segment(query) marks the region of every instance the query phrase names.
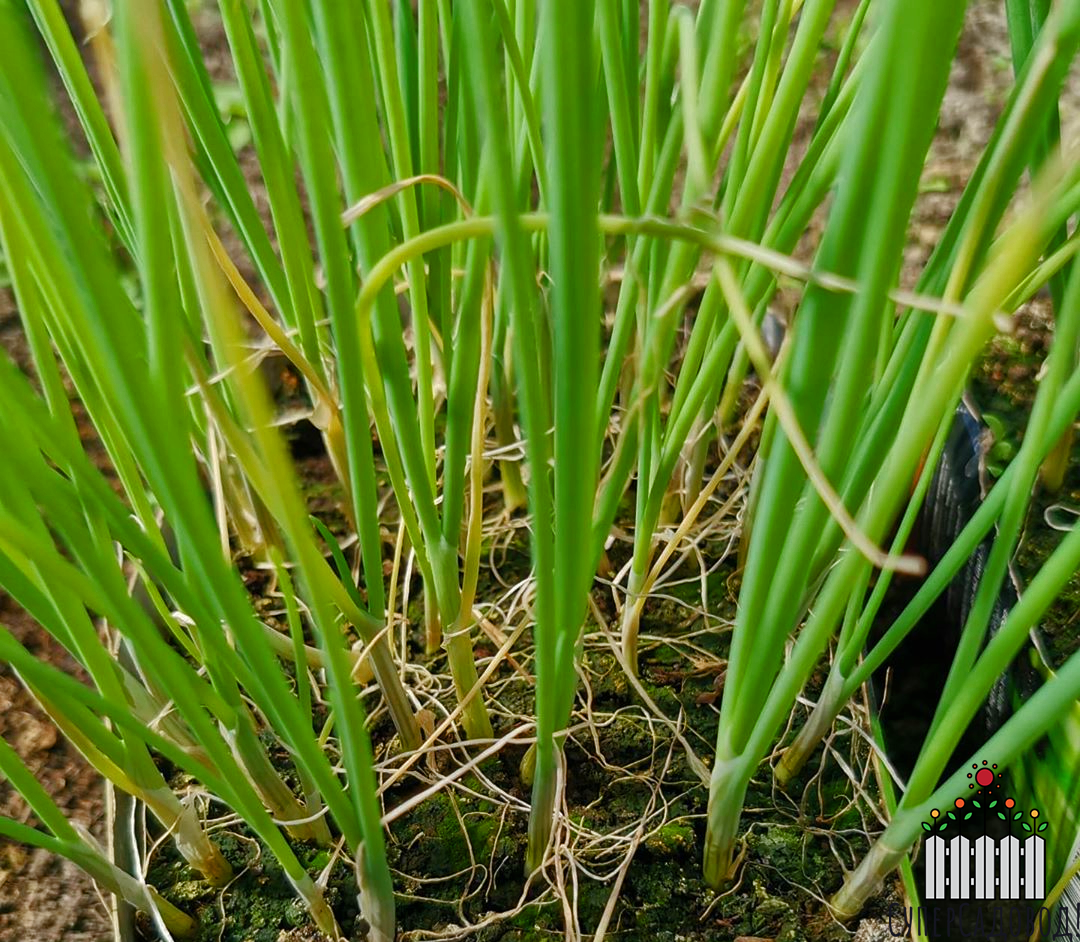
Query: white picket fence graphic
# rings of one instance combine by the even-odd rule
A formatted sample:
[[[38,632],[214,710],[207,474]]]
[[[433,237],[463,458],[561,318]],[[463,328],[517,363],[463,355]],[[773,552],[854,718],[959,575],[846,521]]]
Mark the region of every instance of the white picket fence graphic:
[[[939,835],[932,836],[925,842],[925,896],[927,900],[965,900],[969,899],[1042,900],[1045,895],[1045,842],[1038,834],[1032,834],[1022,842],[1014,835],[996,840],[984,835],[973,842],[963,836],[955,836],[948,840]]]

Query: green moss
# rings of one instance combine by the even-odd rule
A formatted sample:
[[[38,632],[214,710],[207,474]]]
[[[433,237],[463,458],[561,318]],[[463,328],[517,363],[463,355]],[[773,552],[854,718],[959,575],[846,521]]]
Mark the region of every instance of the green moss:
[[[251,834],[242,830],[235,833],[219,832],[214,838],[234,869],[235,878],[224,893],[202,881],[176,854],[170,841],[163,843],[159,854],[152,859],[147,878],[166,898],[197,919],[200,924],[196,942],[283,942],[303,939],[311,924],[306,908],[298,898],[280,866],[267,848]],[[338,865],[333,872],[325,894],[344,930],[350,930],[357,916],[355,885],[350,868]],[[297,845],[296,849],[301,861],[317,863],[326,851]],[[319,867],[308,867],[313,878],[319,875]],[[152,930],[146,936],[155,937]]]
[[[754,880],[754,901],[752,920],[753,934],[757,936],[767,935],[775,939],[775,942],[802,942],[805,938],[799,914],[788,901],[772,896],[765,888],[760,880]]]
[[[183,908],[187,908],[187,904],[204,900],[213,895],[213,887],[203,880],[181,880],[170,886],[170,899]]]
[[[694,848],[695,842],[694,830],[686,823],[673,823],[664,826],[644,841],[645,847],[654,854],[668,857],[684,855],[690,856]]]
[[[566,744],[566,801],[573,821],[598,833],[632,833],[648,809],[657,810],[652,781],[641,776],[667,762],[661,793],[667,823],[650,822],[650,832],[637,849],[613,913],[608,938],[633,942],[696,942],[749,934],[799,942],[798,921],[820,912],[813,902],[793,903],[796,884],[835,887],[842,876],[826,842],[810,837],[799,826],[765,827],[756,818],[749,837],[742,888],[718,899],[703,883],[699,869],[708,791],[662,725],[648,719],[636,692],[609,650],[589,642],[583,666],[590,678],[592,709],[601,719],[593,736],[580,735]],[[387,850],[394,870],[399,924],[406,931],[436,933],[518,908],[525,888],[526,815],[481,798],[488,790],[486,782],[470,774],[391,824]],[[697,753],[705,759],[715,735],[729,633],[722,630],[700,631],[700,583],[672,586],[669,599],[651,599],[644,610],[640,684],[669,719],[683,718]],[[225,851],[240,877],[224,895],[203,883],[164,846],[151,877],[166,895],[200,917],[204,942],[309,942],[310,920],[268,852],[245,835],[221,837]],[[547,940],[565,937],[561,904],[535,899],[513,918],[484,927],[474,938],[482,940]],[[595,880],[579,868],[575,888],[578,919],[584,937],[592,936],[613,891],[611,880]],[[509,747],[482,765],[483,777],[524,803],[530,797],[517,772],[525,748]],[[357,917],[352,869],[340,863],[333,871],[327,896],[344,930],[353,932]],[[422,654],[423,594],[418,578],[410,597],[412,656],[438,674],[446,671],[444,654]],[[735,610],[730,595],[731,567],[722,567],[709,576],[710,616],[730,618]],[[502,712],[521,716],[533,712],[534,687],[512,682],[497,687]],[[316,877],[331,859],[325,848],[294,846],[306,870]],[[847,782],[836,770],[819,782],[834,815]],[[752,783],[748,806],[768,809],[773,803],[767,774]],[[417,781],[398,782],[384,797],[389,808],[414,795]],[[379,754],[394,741],[390,722],[383,717],[371,729]],[[500,572],[524,577],[528,570],[513,548],[501,557]],[[271,754],[290,778],[288,757],[270,736]],[[614,860],[598,863],[587,856],[581,863],[595,872],[609,873]],[[602,592],[596,602],[614,623],[618,615]],[[498,591],[490,572],[480,598]],[[505,731],[514,721],[496,715],[496,725]],[[694,657],[682,639],[693,631]]]

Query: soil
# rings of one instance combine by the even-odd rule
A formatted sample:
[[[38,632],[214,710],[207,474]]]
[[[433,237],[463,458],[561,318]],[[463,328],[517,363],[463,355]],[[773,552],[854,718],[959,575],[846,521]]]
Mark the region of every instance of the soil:
[[[86,875],[73,864],[46,851],[0,840],[0,942],[103,942],[112,936],[105,902]],[[0,733],[15,749],[65,813],[104,840],[103,783],[71,745],[62,738],[6,665],[0,665]],[[0,593],[0,620],[34,655],[75,673],[77,666],[68,654],[5,596]],[[21,798],[6,785],[0,785],[0,814],[24,822],[30,814]]]
[[[529,940],[564,937],[564,919],[576,926],[575,938],[593,935],[612,894],[612,877],[627,870],[606,934],[613,939],[704,940],[739,937],[840,942],[849,933],[824,912],[819,901],[838,887],[844,873],[867,848],[866,834],[879,826],[849,794],[850,784],[839,762],[827,761],[790,795],[775,792],[765,769],[749,793],[742,874],[734,891],[719,896],[703,885],[699,866],[708,789],[692,768],[685,748],[641,702],[617,664],[602,625],[616,614],[598,593],[598,619],[586,630],[581,696],[566,747],[566,806],[574,826],[556,833],[558,852],[548,876],[568,897],[568,912],[548,882],[524,880],[528,788],[519,775],[525,749],[509,747],[389,826],[388,851],[396,877],[400,939]],[[722,682],[733,599],[729,565],[706,575],[704,591],[695,578],[672,586],[645,608],[640,683],[661,714],[682,721],[691,750],[706,757],[716,732],[716,701]],[[297,938],[290,927],[304,916],[272,858],[242,826],[231,825],[218,839],[240,877],[224,896],[198,881],[166,845],[152,864],[147,878],[175,903],[198,914],[203,926],[200,940],[283,942]],[[531,694],[507,669],[490,684],[496,736],[509,732],[531,708]],[[327,894],[346,930],[356,913],[351,871],[339,865],[331,877]],[[405,778],[385,794],[385,807],[393,809],[433,779],[425,771]],[[845,765],[868,770],[868,756],[860,738],[838,738],[833,747]],[[524,547],[513,543],[502,549],[501,579],[512,583],[525,574]],[[382,720],[372,728],[378,756],[389,769],[394,760],[393,730]],[[326,850],[310,847],[301,856],[316,869],[330,857]],[[870,906],[869,915],[884,913],[899,901],[888,893]],[[418,664],[438,677],[446,673],[441,656]],[[432,771],[447,772],[466,757],[464,750]],[[719,545],[705,545],[703,555],[720,552]],[[618,549],[611,555],[616,566],[624,562]],[[493,653],[478,645],[478,658]],[[421,624],[419,607],[410,622]]]
[[[752,787],[742,825],[746,835],[741,876],[733,891],[714,895],[700,879],[706,789],[693,769],[685,746],[642,703],[614,661],[605,624],[616,617],[609,598],[597,592],[597,617],[586,635],[583,686],[567,747],[567,805],[573,825],[557,835],[559,852],[551,878],[572,903],[568,913],[543,880],[527,886],[522,874],[528,789],[518,773],[523,750],[506,749],[390,825],[388,841],[403,939],[525,940],[563,937],[567,920],[580,938],[595,933],[620,873],[625,876],[606,934],[620,940],[813,940],[870,939],[886,935],[883,919],[902,903],[896,879],[891,879],[856,927],[842,927],[829,917],[822,903],[866,849],[868,837],[882,827],[870,805],[847,798],[852,775],[870,797],[878,795],[874,766],[859,736],[837,735],[831,751],[790,796],[774,791],[765,766]],[[662,714],[679,723],[689,748],[702,758],[711,754],[735,587],[733,567],[689,572],[645,607],[641,684]],[[1012,77],[1002,4],[976,1],[972,4],[915,217],[904,279],[910,283],[937,240],[1003,105]],[[152,860],[150,880],[176,903],[199,915],[206,942],[304,942],[315,937],[276,863],[242,827],[230,826],[216,835],[239,875],[225,894],[207,889],[166,849]],[[95,942],[111,938],[106,907],[85,875],[66,862],[0,840],[0,942]],[[63,808],[100,837],[104,824],[101,781],[69,744],[60,737],[8,670],[0,666],[0,729]],[[1023,313],[1017,334],[994,341],[975,377],[974,391],[984,410],[1004,420],[1003,442],[1015,442],[1033,394],[1034,379],[1050,328],[1046,301],[1036,301]],[[326,518],[337,502],[326,461],[301,428],[292,435],[312,511]],[[1037,525],[1047,506],[1065,499],[1080,504],[1080,462],[1075,461],[1060,495],[1040,495],[1018,567],[1029,576],[1057,536]],[[508,606],[525,564],[519,531],[489,550],[500,566],[479,594]],[[74,671],[72,659],[2,595],[0,619],[39,656]],[[1059,658],[1080,645],[1074,614],[1080,609],[1080,577],[1051,612],[1045,629]],[[493,680],[498,734],[531,708],[527,685],[509,682],[510,666]],[[356,930],[353,875],[340,863],[332,872],[327,894],[346,932]],[[221,29],[211,16],[199,23],[215,81],[227,87],[231,77]],[[25,366],[26,353],[8,289],[0,285],[0,341]],[[431,781],[422,773],[409,774],[384,797],[390,809]],[[394,757],[388,721],[376,716],[373,732],[380,759],[392,767]],[[26,817],[21,800],[0,783],[0,813]],[[418,663],[423,677],[434,684],[446,671],[438,658]],[[315,871],[330,861],[324,848],[307,848],[301,857]],[[701,557],[722,558],[730,546],[718,539]],[[239,127],[237,139],[253,177],[258,172]],[[623,563],[627,546],[617,543],[611,554],[615,570]],[[422,625],[418,600],[413,598],[408,623]],[[263,585],[253,572],[249,587],[257,596]],[[243,259],[235,242],[226,241],[234,258]],[[1066,136],[1076,135],[1076,124],[1066,121]],[[494,653],[480,643],[477,656]]]

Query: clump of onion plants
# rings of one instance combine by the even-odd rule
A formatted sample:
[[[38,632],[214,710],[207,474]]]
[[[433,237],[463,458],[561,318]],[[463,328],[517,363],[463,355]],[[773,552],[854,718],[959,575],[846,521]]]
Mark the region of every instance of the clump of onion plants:
[[[730,880],[746,790],[828,649],[828,678],[813,713],[776,768],[781,785],[794,778],[841,711],[992,529],[997,540],[922,755],[889,826],[833,902],[848,917],[916,841],[920,816],[956,782],[939,780],[960,732],[1080,559],[1080,536],[1070,533],[992,640],[987,624],[1040,467],[1080,412],[1076,365],[1080,288],[1069,221],[1080,206],[1080,164],[1059,152],[1053,131],[1058,94],[1080,39],[1076,4],[1009,3],[1018,49],[1016,88],[936,250],[911,290],[899,287],[910,225],[966,7],[929,0],[865,0],[842,17],[835,0],[565,1],[550,0],[221,0],[216,4],[251,144],[242,156],[232,144],[186,0],[115,0],[110,9],[84,2],[86,46],[75,43],[56,0],[0,0],[0,224],[0,241],[32,357],[32,376],[1,360],[0,584],[73,654],[92,682],[87,687],[34,658],[4,630],[0,653],[70,740],[113,785],[144,803],[202,878],[223,886],[233,875],[204,820],[206,800],[228,806],[275,856],[320,930],[335,938],[342,928],[294,845],[315,841],[355,868],[360,908],[375,940],[395,937],[394,888],[383,839],[387,777],[373,755],[368,708],[388,713],[404,763],[419,762],[444,735],[485,757],[520,735],[533,741],[521,771],[533,789],[524,870],[541,874],[548,860],[593,580],[602,570],[620,602],[619,663],[637,672],[642,614],[675,555],[707,532],[704,510],[739,462],[753,468],[748,497],[737,487],[725,508],[742,516],[743,568],[711,776],[704,874],[716,888]],[[967,376],[985,341],[1046,284],[1059,314],[1054,346],[1024,444],[983,507],[875,648],[866,643],[893,573],[921,574],[924,561],[903,552]],[[497,737],[485,683],[522,633],[500,634],[496,656],[476,659],[486,500],[528,524],[534,716]],[[41,826],[0,822],[2,834],[65,854],[176,937],[197,927],[63,817],[10,750],[0,745],[0,769],[25,797]],[[291,364],[340,485],[343,533],[311,518],[259,364],[271,351]],[[412,683],[419,651],[395,644],[403,554],[423,584],[423,655],[444,656],[454,689],[435,721]],[[1080,695],[1080,667],[1070,661],[986,746],[1005,764],[1051,727],[1054,710]],[[247,565],[271,573],[282,616],[271,624],[244,588]],[[191,776],[208,799],[181,801],[163,779],[161,757]],[[613,574],[606,554],[615,524],[633,533],[631,558]],[[108,462],[90,461],[70,398],[80,400]],[[790,300],[783,342],[769,347],[761,332],[782,297]],[[55,109],[57,84],[79,128],[72,136]]]

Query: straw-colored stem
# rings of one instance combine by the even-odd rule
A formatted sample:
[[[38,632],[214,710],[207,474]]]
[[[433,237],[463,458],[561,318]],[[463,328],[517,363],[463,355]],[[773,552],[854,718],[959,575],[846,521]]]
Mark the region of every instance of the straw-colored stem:
[[[463,722],[467,736],[471,739],[489,739],[493,737],[493,731],[482,695],[471,638],[471,624],[470,611],[463,611],[457,568],[457,552],[453,549],[447,546],[432,549],[432,562],[439,594],[440,610],[457,612],[451,628],[445,632],[444,643],[458,701],[463,707]]]
[[[532,874],[542,865],[551,837],[554,823],[558,764],[556,748],[551,740],[540,739],[537,743],[532,788],[531,807],[528,828],[528,844],[526,856],[526,874]]]
[[[718,758],[712,772],[709,795],[706,838],[703,867],[703,873],[706,883],[715,889],[722,889],[730,879],[740,818],[750,777],[746,769],[746,763],[740,759],[724,760]]]
[[[339,926],[331,908],[326,900],[321,887],[306,874],[301,878],[289,878],[297,894],[305,903],[317,928],[331,939],[339,939],[343,937]]]
[[[830,672],[817,702],[792,744],[784,752],[774,772],[775,780],[784,788],[799,773],[815,750],[831,729],[834,720],[846,701],[846,678],[835,665]]]
[[[1062,489],[1065,477],[1070,465],[1074,435],[1073,430],[1070,426],[1064,433],[1048,456],[1044,460],[1040,469],[1040,479],[1045,489],[1051,493],[1056,493]]]
[[[467,736],[471,739],[481,740],[494,738],[493,729],[482,696],[468,623],[460,626],[456,622],[451,632],[447,635],[445,644],[458,702],[463,705],[463,722]]]
[[[684,458],[681,501],[684,509],[689,509],[697,499],[701,491],[706,463],[708,458],[712,436],[704,433],[705,423],[700,417],[695,422],[689,437],[692,446],[688,448]]]
[[[134,751],[128,753],[129,769],[118,767],[98,748],[93,739],[56,704],[32,685],[36,698],[61,731],[104,778],[124,792],[144,802],[174,839],[178,851],[189,865],[215,886],[224,886],[232,877],[232,870],[216,845],[210,841],[192,806],[183,804],[167,785],[147,754],[137,757]],[[130,750],[141,750],[141,744],[131,743]]]
[[[219,849],[209,838],[197,815],[193,805],[181,803],[169,788],[163,787],[153,791],[141,793],[139,797],[172,834],[178,850],[185,860],[211,884],[220,887],[229,883],[233,875],[232,868]]]
[[[396,934],[396,908],[392,884],[388,880],[385,868],[368,866],[365,850],[362,846],[357,855],[356,872],[356,880],[358,888],[358,900],[363,917],[369,925],[367,936],[368,942],[393,942]]]
[[[287,832],[296,840],[313,841],[322,846],[328,846],[331,842],[331,836],[324,817],[309,821],[304,821],[312,814],[296,797],[282,779],[270,761],[264,748],[255,735],[254,728],[242,719],[239,728],[229,737],[238,760],[247,773],[270,813],[276,820],[285,824]],[[304,822],[291,824],[285,822]]]
[[[438,651],[442,642],[442,623],[434,592],[427,592],[424,596],[423,602],[425,631],[425,645],[426,653],[430,655]]]
[[[147,893],[162,921],[173,936],[179,938],[194,938],[198,929],[198,923],[194,919],[161,896],[155,888],[149,886]]]
[[[156,912],[167,930],[176,938],[193,938],[198,930],[197,921],[162,897],[154,888],[143,883],[114,864],[106,857],[89,834],[82,831],[83,844],[70,847],[70,857],[80,866],[101,886],[143,913]]]
[[[884,840],[878,840],[855,870],[849,874],[840,890],[831,898],[830,905],[839,920],[846,921],[852,919],[860,912],[867,901],[879,888],[884,879],[902,860],[907,852],[907,847],[897,849],[888,846]]]
[[[640,622],[645,597],[642,592],[648,573],[648,558],[640,569],[636,564],[631,567],[621,623],[621,644],[628,666],[635,676],[638,672],[638,638]],[[635,553],[635,563],[638,558]]]
[[[370,654],[373,674],[377,681],[385,699],[387,706],[404,747],[410,750],[419,748],[422,740],[416,718],[398,673],[388,641],[385,636],[378,639],[371,649]]]

